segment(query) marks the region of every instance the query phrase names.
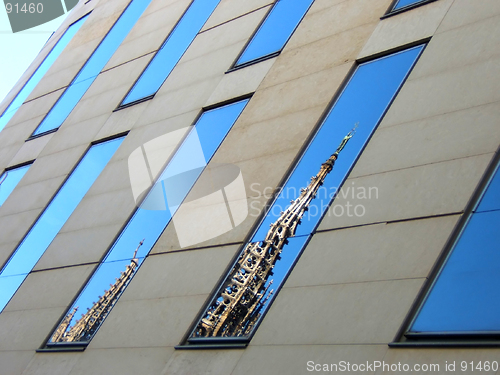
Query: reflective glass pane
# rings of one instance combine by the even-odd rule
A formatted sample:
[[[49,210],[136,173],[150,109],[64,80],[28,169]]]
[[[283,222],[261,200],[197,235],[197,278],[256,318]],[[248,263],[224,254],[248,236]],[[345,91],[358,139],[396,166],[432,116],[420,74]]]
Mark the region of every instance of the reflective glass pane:
[[[57,58],[82,25],[88,16],[88,14],[68,27],[68,28],[41,64],[4,112],[0,119],[0,131],[1,131],[23,103]]]
[[[70,315],[77,305],[79,316],[67,315],[61,324],[64,334],[53,336],[49,343],[66,342],[85,342],[90,340],[132,277],[136,270],[142,263],[199,177],[249,100],[244,100],[205,112],[191,129],[179,148],[167,165],[125,228],[119,236],[83,291],[68,312]],[[100,308],[101,313],[97,323],[81,329],[82,321],[88,318],[87,312]],[[120,276],[133,268],[123,286],[119,285]],[[146,153],[151,143],[149,142],[142,146]],[[132,175],[131,163],[129,158],[129,170]],[[136,254],[133,252],[141,242]]]
[[[5,307],[27,276],[27,275],[4,276],[0,275],[0,305],[2,308]]]
[[[284,46],[311,5],[314,0],[279,0],[273,8],[238,60],[236,65],[240,65],[248,62],[268,55],[280,51]]]
[[[500,273],[497,268],[500,263],[500,210],[473,214],[469,222],[432,289],[410,330],[412,332],[477,332],[500,331]]]
[[[124,138],[122,137],[94,145],[88,151],[33,226],[0,272],[0,277],[6,288],[0,288],[0,300],[7,303],[25,278],[38,261],[91,186],[109,161]],[[0,312],[6,306],[4,304],[0,306]],[[23,276],[15,278],[5,278],[11,276]]]
[[[311,202],[309,209],[302,219],[301,225],[297,227],[297,235],[305,235],[310,234],[340,186],[383,115],[422,50],[424,46],[419,46],[411,49],[360,65],[342,94],[338,100],[287,182],[263,223],[253,237],[253,241],[262,240],[265,236],[270,225],[289,204],[291,199],[297,199],[301,193],[300,189],[308,185],[311,177],[317,174],[321,165],[335,150],[342,139],[354,125],[358,124],[355,135],[339,156],[334,168],[328,175],[315,200]],[[342,210],[328,212],[333,215],[340,215]],[[348,194],[348,187],[344,187],[344,193]],[[343,214],[347,214],[345,206]]]
[[[62,124],[69,115],[106,64],[140,17],[151,1],[152,0],[132,0],[128,6],[90,57],[72,82],[66,89],[59,99],[39,125],[33,134],[34,135],[40,134],[58,128]]]
[[[218,4],[221,0],[194,0],[160,49],[153,58],[138,80],[123,101],[122,105],[128,104],[152,95],[156,93],[187,49]]]
[[[274,290],[279,289],[285,277],[297,259],[336,192],[336,188],[341,185],[422,51],[423,45],[411,49],[369,62],[359,66],[312,141],[286,183],[280,195],[270,208],[267,215],[254,235],[251,243],[246,244],[230,272],[221,285],[189,339],[192,343],[209,338],[234,337],[249,337],[272,301]],[[359,126],[354,134],[350,130],[356,122]]]
[[[486,190],[476,211],[481,212],[495,210],[500,210],[500,173],[498,168],[492,179],[487,190]]]
[[[6,171],[0,176],[0,206],[2,206],[5,201],[14,189],[30,167],[31,164],[27,165]]]
[[[395,10],[411,5],[426,1],[427,0],[399,0],[395,6],[394,6],[393,10]]]

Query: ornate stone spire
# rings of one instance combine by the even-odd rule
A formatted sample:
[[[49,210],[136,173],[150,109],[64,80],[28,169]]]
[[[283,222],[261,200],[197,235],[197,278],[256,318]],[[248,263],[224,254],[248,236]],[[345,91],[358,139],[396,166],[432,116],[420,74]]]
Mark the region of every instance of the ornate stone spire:
[[[273,268],[289,238],[294,236],[298,225],[325,179],[332,169],[339,154],[355,133],[356,125],[347,135],[333,154],[322,165],[317,175],[312,177],[309,185],[301,190],[301,195],[296,199],[291,201],[291,205],[282,213],[276,222],[272,224],[264,240],[247,244],[235,265],[195,330],[192,337],[235,337],[248,335],[261,315],[260,311],[273,291],[268,292],[273,280],[265,285],[272,274]]]
[[[89,340],[97,330],[127,286],[135,272],[138,266],[137,252],[144,241],[143,239],[136,249],[130,263],[117,279],[114,284],[110,285],[109,289],[105,291],[104,295],[99,297],[98,301],[94,303],[82,317],[68,330],[69,325],[78,308],[76,306],[62,321],[51,338],[50,342],[84,342]]]

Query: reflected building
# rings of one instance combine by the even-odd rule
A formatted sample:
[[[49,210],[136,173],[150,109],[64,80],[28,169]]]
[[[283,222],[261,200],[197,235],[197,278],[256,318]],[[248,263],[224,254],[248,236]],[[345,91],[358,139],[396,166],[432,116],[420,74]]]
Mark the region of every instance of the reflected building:
[[[342,361],[350,362],[352,373],[395,374],[390,365],[401,363],[415,372],[414,364],[440,364],[426,372],[450,372],[444,364],[468,362],[464,373],[472,373],[471,361],[498,372],[499,302],[500,142],[500,56],[500,9],[497,0],[84,0],[77,3],[0,106],[0,375],[175,374],[300,374],[341,370]],[[369,369],[367,365],[385,362],[390,367]],[[359,122],[355,135],[348,132]]]
[[[345,137],[337,149],[322,165],[318,173],[312,177],[309,185],[301,190],[301,194],[296,200],[292,200],[290,205],[271,226],[264,240],[250,243],[246,245],[226,280],[216,294],[204,317],[195,329],[192,337],[235,337],[248,336],[261,316],[261,310],[273,292],[270,288],[274,281],[270,278],[273,274],[273,269],[290,237],[294,236],[304,214],[309,208],[311,202],[316,196],[326,177],[332,170],[339,154],[355,133],[355,127]]]
[[[118,300],[121,295],[132,278],[139,264],[139,260],[136,258],[138,250],[142,246],[143,242],[142,240],[135,251],[130,263],[125,270],[121,272],[120,277],[116,279],[115,283],[111,285],[109,289],[105,290],[103,296],[98,296],[97,302],[93,303],[92,307],[88,308],[86,313],[84,314],[72,325],[73,319],[78,310],[78,306],[73,308],[61,322],[50,340],[51,343],[70,342],[88,342],[92,337]]]

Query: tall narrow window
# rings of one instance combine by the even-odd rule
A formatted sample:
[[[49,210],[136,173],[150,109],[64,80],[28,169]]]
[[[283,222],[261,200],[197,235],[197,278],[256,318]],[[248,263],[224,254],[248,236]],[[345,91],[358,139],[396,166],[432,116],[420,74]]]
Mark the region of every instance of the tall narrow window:
[[[76,33],[85,21],[88,15],[86,15],[68,27],[68,28],[43,61],[32,76],[26,83],[0,117],[0,131],[4,128],[36,86],[42,78]]]
[[[50,347],[69,345],[76,346],[79,342],[83,347],[90,341],[140,266],[203,171],[249,100],[243,100],[204,112],[190,131],[162,172],[160,167],[159,177],[142,203],[110,249],[105,258],[63,319],[47,344]],[[152,172],[159,169],[156,167],[170,156],[162,151],[179,139],[179,134],[171,135],[167,134],[145,144],[129,158],[129,172],[140,180],[141,170],[148,176]],[[145,186],[139,181],[135,181],[136,187]],[[84,312],[77,319],[76,312]],[[157,154],[152,150],[161,150]],[[146,185],[150,180],[146,178]]]
[[[217,289],[189,336],[187,344],[207,344],[224,342],[245,344],[250,338],[282,285],[335,195],[337,187],[341,186],[423,49],[422,45],[362,64],[358,67],[291,174],[281,192],[252,237],[251,242],[244,245],[231,270]],[[354,124],[359,124],[356,130],[350,130]]]
[[[141,75],[120,105],[123,106],[148,98],[155,94],[169,75],[216,7],[221,0],[193,0],[191,4],[168,37]]]
[[[0,177],[0,208],[5,201],[8,197],[31,166],[31,162],[30,164],[12,168],[5,171]]]
[[[235,66],[245,65],[261,59],[277,55],[283,48],[304,16],[314,0],[277,0],[273,7],[248,44],[236,62]]]
[[[475,205],[456,239],[448,256],[427,294],[405,336],[410,339],[431,338],[445,340],[464,339],[497,340],[500,333],[500,274],[499,270],[500,258],[500,174],[498,165],[481,198]]]
[[[124,138],[120,137],[112,140],[93,145],[87,152],[27,234],[1,270],[0,275],[0,312],[4,308],[46,250],[50,244],[109,161]]]
[[[67,88],[42,121],[33,134],[38,135],[59,128],[69,115],[91,85],[122,42],[140,17],[151,1],[152,0],[132,0],[116,22]]]

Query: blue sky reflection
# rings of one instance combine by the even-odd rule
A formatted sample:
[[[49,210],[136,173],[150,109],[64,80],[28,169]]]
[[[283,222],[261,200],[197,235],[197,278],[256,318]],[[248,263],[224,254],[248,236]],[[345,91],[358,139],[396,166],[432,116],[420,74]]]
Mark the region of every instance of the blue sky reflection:
[[[68,28],[37,69],[16,96],[4,112],[0,118],[0,131],[1,131],[21,106],[45,74],[79,29],[85,21],[88,16],[88,14],[68,27]]]
[[[152,0],[133,0],[128,6],[97,48],[90,57],[77,75],[35,131],[34,135],[43,133],[61,126],[106,64],[140,17],[151,1]]]
[[[424,44],[360,65],[357,69],[310,144],[293,172],[284,186],[283,192],[274,203],[252,238],[251,242],[259,242],[264,240],[272,223],[276,222],[281,214],[290,204],[290,200],[295,199],[301,194],[300,189],[309,185],[311,176],[316,176],[322,164],[334,153],[341,142],[355,124],[359,124],[356,132],[341,153],[332,171],[325,180],[323,187],[329,192],[342,184],[372,134],[423,50]],[[285,245],[269,276],[258,276],[266,279],[266,287],[272,283],[271,289],[275,291],[272,297],[265,301],[260,311],[261,319],[272,302],[286,275],[291,269],[314,230],[331,200],[332,196],[320,192],[310,205],[297,229],[295,236],[287,238],[289,243]],[[207,316],[215,310],[216,302],[222,303],[222,290],[228,286],[227,278],[234,276],[230,273],[222,283],[217,291],[203,316]],[[198,339],[198,324],[191,339]],[[243,245],[242,252],[247,247]]]
[[[27,275],[33,268],[74,210],[107,164],[123,140],[123,137],[92,146],[69,177],[30,230],[2,270],[0,274],[3,286],[0,290],[0,301],[5,301],[0,306],[1,311]],[[7,276],[16,276],[23,275],[24,277],[3,279]]]
[[[31,166],[31,164],[27,165],[6,171],[0,176],[0,208],[5,201],[8,197]]]
[[[180,59],[217,6],[221,0],[195,0],[190,6],[169,36],[123,101],[121,105],[131,103],[156,93]]]
[[[296,235],[306,235],[310,234],[318,222],[322,214],[326,209],[333,195],[342,184],[352,166],[357,159],[399,88],[422,50],[424,46],[420,46],[360,65],[313,140],[284,187],[282,193],[274,203],[269,213],[251,241],[264,240],[270,224],[276,220],[280,212],[286,209],[290,205],[290,200],[295,199],[300,195],[300,188],[307,186],[312,176],[317,174],[322,163],[327,160],[354,125],[358,123],[356,133],[339,156],[334,168],[327,178],[316,199],[312,201],[309,211],[305,214],[301,224],[297,229]]]
[[[236,65],[240,65],[276,52],[278,52],[282,49],[313,2],[315,0],[279,0],[275,5],[238,60]]]
[[[140,241],[145,240],[137,254],[140,266],[170,221],[179,206],[180,202],[185,198],[246,105],[248,100],[238,102],[214,109],[203,113],[161,175],[116,241],[111,248],[104,261],[98,268],[85,288],[69,311],[78,306],[78,313],[74,316],[71,325],[85,313],[93,304],[115,280],[129,263]],[[164,209],[167,202],[168,210]],[[182,176],[180,182],[177,176]]]
[[[411,328],[411,332],[485,332],[500,331],[500,273],[498,267],[500,260],[500,194],[500,174],[497,170],[481,201],[477,210],[471,217],[424,303]]]
[[[398,9],[414,4],[425,1],[426,0],[399,0],[397,4],[395,5],[393,9],[395,10]]]

